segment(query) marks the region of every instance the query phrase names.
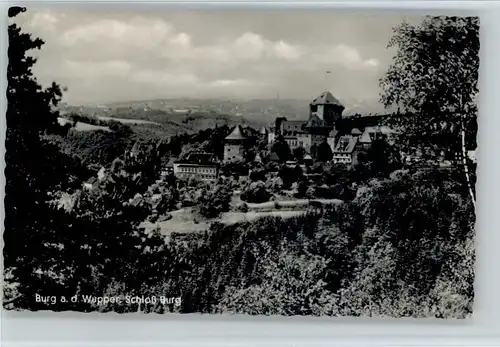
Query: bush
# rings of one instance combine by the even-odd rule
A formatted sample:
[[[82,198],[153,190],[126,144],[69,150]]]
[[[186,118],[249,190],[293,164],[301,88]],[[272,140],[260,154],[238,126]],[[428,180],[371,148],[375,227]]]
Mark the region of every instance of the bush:
[[[199,200],[199,210],[200,214],[206,217],[211,218],[217,217],[220,213],[229,211],[231,199],[232,194],[226,185],[217,184],[207,188],[204,190]]]
[[[269,201],[272,195],[266,188],[264,182],[259,181],[257,182],[252,182],[246,190],[242,192],[241,197],[242,200],[247,202],[254,203],[260,203]]]

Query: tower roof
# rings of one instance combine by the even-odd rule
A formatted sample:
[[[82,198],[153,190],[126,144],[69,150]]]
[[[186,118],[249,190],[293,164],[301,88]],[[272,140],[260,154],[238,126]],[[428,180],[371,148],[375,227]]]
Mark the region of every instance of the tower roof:
[[[324,92],[319,95],[319,96],[312,100],[311,105],[320,105],[331,104],[340,106],[344,107],[343,106],[338,99],[333,96],[329,91],[324,91]]]
[[[232,131],[225,139],[228,140],[242,140],[246,139],[246,136],[244,134],[243,130],[240,125],[237,125]]]

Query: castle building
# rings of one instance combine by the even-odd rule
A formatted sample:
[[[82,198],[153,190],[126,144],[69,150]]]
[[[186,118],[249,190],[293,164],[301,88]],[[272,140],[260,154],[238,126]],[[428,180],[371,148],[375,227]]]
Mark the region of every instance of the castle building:
[[[333,127],[335,122],[340,119],[345,108],[328,90],[322,93],[310,103],[310,117],[315,116],[324,121],[327,126]]]
[[[243,152],[247,141],[247,137],[244,132],[244,131],[240,125],[237,125],[225,139],[224,142],[224,162],[229,162],[241,160],[243,157]]]
[[[335,138],[337,134],[335,126],[335,122],[341,118],[344,107],[330,92],[325,91],[313,100],[309,106],[309,118],[306,120],[296,120],[290,121],[282,117],[276,118],[276,134],[282,135],[292,150],[298,147],[303,147],[307,153],[310,153],[313,157],[315,156],[314,149],[318,147],[326,139],[332,150],[335,146]]]
[[[274,131],[269,131],[267,137],[269,143],[273,143],[279,135],[286,141],[292,151],[298,147],[304,148],[309,157],[313,160],[317,158],[317,150],[322,143],[326,142],[332,150],[333,156],[332,161],[336,163],[356,164],[359,151],[365,151],[372,146],[372,142],[381,139],[391,140],[393,130],[381,125],[382,121],[388,115],[352,116],[346,117],[342,115],[345,108],[330,92],[325,91],[310,102],[308,120],[288,120],[284,117],[276,117]]]

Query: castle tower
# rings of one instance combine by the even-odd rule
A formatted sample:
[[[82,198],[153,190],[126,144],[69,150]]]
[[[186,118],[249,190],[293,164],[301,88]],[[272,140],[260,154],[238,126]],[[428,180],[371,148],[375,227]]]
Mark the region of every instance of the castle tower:
[[[310,117],[315,115],[326,123],[329,127],[333,127],[336,120],[340,119],[345,108],[329,91],[325,91],[313,100],[310,104]]]
[[[232,131],[225,139],[224,144],[224,162],[228,162],[240,160],[243,158],[243,151],[245,143],[247,139],[240,125],[237,125]]]
[[[262,126],[259,132],[260,138],[262,140],[267,142],[268,140],[268,131],[266,127],[264,126]]]

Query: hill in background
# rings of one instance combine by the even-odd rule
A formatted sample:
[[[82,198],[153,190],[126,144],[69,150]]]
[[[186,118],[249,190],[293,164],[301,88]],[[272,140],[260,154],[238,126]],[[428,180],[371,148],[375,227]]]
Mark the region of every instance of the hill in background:
[[[199,99],[184,98],[180,99],[160,99],[122,102],[99,105],[74,106],[64,105],[60,109],[65,113],[76,113],[88,116],[107,117],[131,120],[126,122],[137,130],[163,137],[181,133],[193,133],[203,129],[224,125],[233,126],[237,124],[252,126],[256,128],[273,125],[276,117],[285,117],[291,120],[307,119],[309,112],[309,100],[289,99],[262,99],[240,100],[208,99]],[[345,107],[344,115],[348,116],[356,114],[366,115],[384,112],[382,107],[372,101],[366,102],[359,100],[343,100]]]

